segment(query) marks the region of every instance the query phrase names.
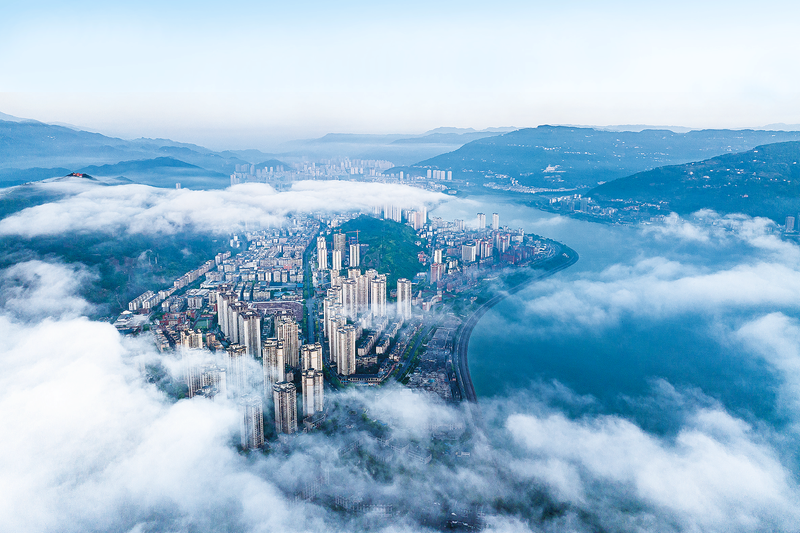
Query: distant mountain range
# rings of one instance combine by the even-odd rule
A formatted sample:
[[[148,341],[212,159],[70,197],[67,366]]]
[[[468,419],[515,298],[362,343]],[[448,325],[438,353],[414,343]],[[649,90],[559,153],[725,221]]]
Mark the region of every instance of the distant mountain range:
[[[705,159],[726,153],[740,152],[767,143],[800,140],[800,131],[724,130],[696,130],[680,133],[666,130],[614,131],[558,126],[541,126],[475,140],[454,151],[413,164],[409,169],[422,171],[428,168],[453,171],[455,176],[480,182],[487,175],[502,174],[517,178],[522,185],[541,187],[590,187],[639,172],[671,164],[679,164]]]
[[[740,153],[722,155],[705,160],[681,165],[667,166],[639,173],[603,184],[587,194],[598,201],[632,201],[664,204],[667,208],[680,214],[690,213],[703,208],[709,208],[721,213],[742,213],[753,216],[764,216],[781,223],[787,215],[797,216],[800,211],[800,140],[763,145]]]

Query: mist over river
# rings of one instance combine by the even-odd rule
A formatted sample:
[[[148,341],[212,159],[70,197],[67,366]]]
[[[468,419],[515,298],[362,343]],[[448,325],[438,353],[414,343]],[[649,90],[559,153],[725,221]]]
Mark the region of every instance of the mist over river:
[[[798,246],[782,240],[769,221],[739,217],[721,218],[710,212],[685,220],[675,217],[662,224],[635,227],[598,224],[547,213],[493,195],[454,200],[437,208],[430,215],[472,221],[477,212],[499,213],[501,224],[557,240],[579,252],[579,263],[504,300],[483,317],[472,334],[468,356],[471,375],[477,394],[483,401],[534,389],[542,400],[575,415],[605,413],[631,418],[644,429],[658,433],[678,431],[678,415],[689,397],[703,405],[721,404],[727,411],[751,423],[783,428],[797,418],[796,389],[787,370],[793,367],[788,354],[779,355],[780,350],[795,350],[799,301],[791,297],[800,276],[797,271]]]

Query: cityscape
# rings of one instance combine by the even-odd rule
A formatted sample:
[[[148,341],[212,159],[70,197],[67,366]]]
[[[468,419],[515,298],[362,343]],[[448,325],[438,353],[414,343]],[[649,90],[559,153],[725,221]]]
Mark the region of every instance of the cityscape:
[[[800,72],[797,68],[799,3],[783,2],[400,2],[61,2],[3,2],[0,18],[0,533],[798,533],[800,524]]]
[[[175,390],[176,398],[201,396],[209,399],[235,402],[240,412],[240,448],[246,450],[270,448],[266,434],[282,440],[295,433],[313,431],[326,421],[326,390],[399,383],[419,393],[434,395],[445,403],[475,399],[466,365],[466,350],[457,346],[457,336],[470,337],[464,328],[478,295],[490,293],[486,280],[543,267],[567,250],[563,245],[500,224],[500,215],[479,213],[471,223],[428,216],[426,207],[408,209],[388,205],[372,213],[295,217],[287,227],[230,235],[230,249],[176,279],[170,288],[147,291],[131,301],[113,325],[122,333],[131,336],[151,334],[158,350],[181,360],[184,379]],[[341,231],[355,218],[371,224],[405,224],[427,246],[414,257],[420,271],[413,279],[397,278],[395,288],[386,286],[390,275],[362,265],[362,257],[369,257],[369,244],[359,243],[359,231]]]

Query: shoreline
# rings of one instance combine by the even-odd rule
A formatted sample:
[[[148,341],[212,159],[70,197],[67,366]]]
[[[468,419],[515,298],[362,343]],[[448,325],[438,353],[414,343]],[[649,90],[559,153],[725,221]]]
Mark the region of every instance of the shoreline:
[[[456,339],[455,368],[457,380],[462,399],[471,403],[477,403],[477,398],[472,381],[468,365],[468,350],[470,338],[473,330],[481,318],[486,312],[508,296],[517,293],[532,282],[548,277],[575,264],[579,258],[578,253],[565,245],[561,245],[562,249],[560,255],[566,255],[569,260],[552,268],[534,271],[534,275],[520,283],[494,296],[473,312],[464,324]]]

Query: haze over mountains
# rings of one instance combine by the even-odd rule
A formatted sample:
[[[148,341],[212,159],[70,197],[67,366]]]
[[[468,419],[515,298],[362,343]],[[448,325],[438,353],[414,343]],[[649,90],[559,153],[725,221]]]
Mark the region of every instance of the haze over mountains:
[[[791,126],[776,124],[761,130],[720,130],[650,129],[635,125],[592,128],[565,126],[542,126],[517,130],[509,127],[481,130],[443,127],[418,135],[394,134],[381,135],[332,133],[319,138],[285,142],[277,155],[251,149],[216,152],[200,146],[163,139],[121,139],[67,127],[0,114],[0,186],[8,186],[81,172],[102,178],[108,183],[140,183],[158,187],[174,187],[179,181],[184,187],[208,189],[226,188],[236,167],[253,164],[257,168],[282,167],[327,158],[343,157],[387,160],[397,165],[393,171],[425,176],[427,169],[452,170],[454,177],[477,185],[513,177],[522,186],[579,191],[600,201],[617,200],[659,203],[684,214],[702,208],[764,216],[780,221],[789,212],[799,212],[800,206],[794,198],[800,193],[795,185],[796,155],[800,131],[787,131]],[[756,146],[762,156],[754,158]]]
[[[617,132],[562,126],[540,126],[473,141],[452,152],[440,155],[413,165],[412,170],[429,168],[452,170],[454,174],[479,180],[489,173],[506,175],[518,179],[521,185],[553,188],[594,187],[598,184],[662,166],[701,160],[727,153],[741,152],[767,143],[800,140],[800,132],[749,130],[697,130],[681,133],[664,130],[623,131]]]

